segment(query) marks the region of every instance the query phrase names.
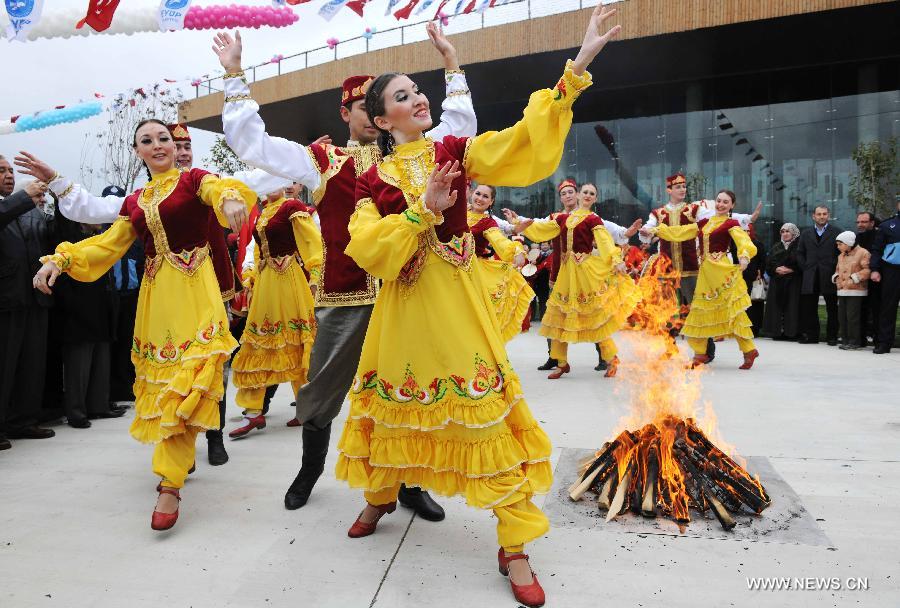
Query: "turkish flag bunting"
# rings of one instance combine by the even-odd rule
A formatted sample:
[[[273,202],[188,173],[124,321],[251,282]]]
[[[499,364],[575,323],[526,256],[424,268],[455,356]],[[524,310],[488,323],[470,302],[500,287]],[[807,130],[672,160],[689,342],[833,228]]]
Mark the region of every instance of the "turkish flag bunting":
[[[477,2],[477,0],[471,0],[471,2],[467,5],[463,11],[463,14],[467,14],[471,13],[474,9]]]
[[[399,20],[409,18],[412,11],[419,2],[421,0],[411,0],[408,4],[394,13],[395,18]]]
[[[94,31],[99,32],[104,31],[110,27],[113,15],[117,8],[120,0],[89,0],[89,6],[86,16],[75,25],[76,29],[80,29],[86,24],[90,26]]]
[[[352,0],[346,3],[346,7],[351,9],[361,17],[363,16],[363,11],[365,6],[370,0]]]

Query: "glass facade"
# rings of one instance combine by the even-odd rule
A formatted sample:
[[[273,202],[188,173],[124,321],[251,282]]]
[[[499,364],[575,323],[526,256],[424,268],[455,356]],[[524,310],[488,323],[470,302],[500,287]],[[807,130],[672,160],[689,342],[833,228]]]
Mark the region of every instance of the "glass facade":
[[[498,188],[498,207],[508,205],[524,216],[544,216],[559,207],[554,185],[566,177],[573,177],[580,183],[593,182],[598,186],[599,201],[595,210],[603,217],[625,226],[638,217],[646,219],[650,209],[666,202],[665,177],[677,171],[702,175],[706,185],[700,192],[703,198],[712,198],[721,187],[734,190],[738,198],[737,211],[748,212],[761,200],[764,206],[756,227],[759,237],[770,246],[783,222],[792,222],[801,227],[811,225],[811,213],[817,204],[829,205],[835,225],[854,230],[856,206],[849,197],[849,179],[857,170],[850,153],[860,143],[900,136],[900,91],[890,90],[795,101],[779,101],[777,93],[764,95],[770,103],[584,122],[573,125],[559,169],[553,177],[526,189]],[[702,107],[710,92],[701,84],[686,86],[683,103],[684,107]],[[866,89],[866,70],[858,70],[858,89]],[[760,97],[757,90],[747,98]]]

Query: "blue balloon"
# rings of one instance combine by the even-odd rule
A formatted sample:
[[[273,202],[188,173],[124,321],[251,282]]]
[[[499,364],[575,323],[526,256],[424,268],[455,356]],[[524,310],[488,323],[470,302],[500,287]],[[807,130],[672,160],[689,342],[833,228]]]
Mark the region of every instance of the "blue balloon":
[[[87,102],[59,109],[47,110],[36,115],[22,116],[16,121],[16,131],[20,132],[45,128],[59,124],[79,121],[102,113],[102,104],[98,102]]]

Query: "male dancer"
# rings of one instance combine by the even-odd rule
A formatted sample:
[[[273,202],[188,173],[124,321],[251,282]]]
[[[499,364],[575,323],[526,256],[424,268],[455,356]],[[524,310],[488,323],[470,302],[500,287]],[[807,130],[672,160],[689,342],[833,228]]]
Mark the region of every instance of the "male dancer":
[[[578,184],[573,178],[567,178],[558,184],[557,188],[562,210],[549,214],[546,219],[554,221],[558,215],[573,212],[578,204]],[[603,226],[610,234],[617,245],[625,245],[637,231],[641,224],[640,220],[635,221],[632,225],[626,228],[604,218]],[[552,246],[549,286],[551,290],[557,278],[560,267],[560,261],[559,252],[562,251],[560,235],[551,240]],[[557,367],[558,361],[550,355],[551,340],[547,338],[548,360],[536,369],[543,371],[551,370]],[[515,225],[516,220],[521,221],[528,219],[516,215],[511,209],[503,209],[504,216],[510,224]],[[598,353],[599,363],[594,369],[599,372],[607,369],[607,365],[600,354],[599,346],[595,345]],[[524,230],[529,221],[520,225],[519,231]]]
[[[714,208],[709,207],[707,201],[686,203],[687,190],[685,175],[680,171],[666,178],[666,189],[669,199],[665,205],[652,210],[644,229],[649,229],[664,223],[670,226],[685,225],[712,217],[715,213]],[[673,269],[680,275],[679,297],[682,305],[682,315],[686,316],[694,296],[700,262],[696,239],[677,243],[661,240],[659,244],[659,252],[671,260]],[[759,203],[753,214],[732,213],[732,218],[738,221],[743,229],[747,230],[750,223],[754,222],[759,214],[763,204]],[[711,363],[715,356],[715,343],[711,337],[708,341],[706,353]],[[642,229],[640,235],[641,241],[649,244],[653,237]]]
[[[297,393],[296,417],[303,425],[303,452],[301,469],[285,494],[285,507],[290,510],[304,506],[324,468],[332,421],[338,414],[350,387],[359,362],[363,342],[377,292],[377,281],[358,266],[344,251],[350,239],[348,225],[355,208],[355,190],[357,177],[381,159],[376,130],[370,123],[363,101],[372,76],[352,76],[343,82],[340,114],[349,127],[350,140],[346,147],[313,144],[309,147],[268,135],[241,68],[242,45],[239,35],[218,34],[213,48],[226,72],[223,123],[227,142],[243,161],[268,172],[299,182],[313,193],[322,229],[324,265],[315,296],[317,329],[308,375],[309,381]],[[470,95],[454,49],[438,27],[430,22],[426,28],[431,41],[443,57],[445,65],[446,98],[442,105],[441,123],[428,135],[438,140],[446,135],[471,136],[476,135],[476,121]],[[438,521],[444,518],[444,511],[426,492],[413,488],[400,487],[399,501],[425,519]]]
[[[91,224],[105,224],[114,222],[118,216],[126,197],[111,195],[100,197],[94,196],[74,181],[61,176],[48,165],[33,155],[23,151],[15,160],[15,164],[22,168],[20,172],[33,176],[49,184],[49,189],[57,195],[59,208],[63,216],[73,221]],[[228,250],[223,229],[211,211],[208,228],[211,257],[224,303],[234,298],[234,270]],[[189,170],[193,164],[193,155],[191,138],[186,126],[178,123],[167,125],[176,146],[175,165],[182,170]],[[220,429],[206,431],[209,463],[214,466],[225,464],[229,458],[224,446],[222,432],[224,427],[226,403],[224,393],[219,405],[220,415]],[[228,375],[226,367],[224,377],[225,387],[227,390]]]

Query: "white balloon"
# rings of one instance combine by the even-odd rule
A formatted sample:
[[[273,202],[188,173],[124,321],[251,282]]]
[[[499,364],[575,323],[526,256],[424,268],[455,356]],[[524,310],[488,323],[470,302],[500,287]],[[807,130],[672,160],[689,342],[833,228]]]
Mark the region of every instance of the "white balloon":
[[[45,13],[38,25],[33,28],[29,34],[28,39],[33,40],[41,38],[68,38],[74,36],[85,36],[101,34],[121,34],[130,35],[142,32],[158,31],[159,27],[157,22],[158,10],[156,6],[127,8],[122,7],[117,10],[111,25],[108,29],[102,32],[96,32],[86,24],[80,29],[75,28],[76,23],[84,17],[85,13],[83,9],[71,8]]]

